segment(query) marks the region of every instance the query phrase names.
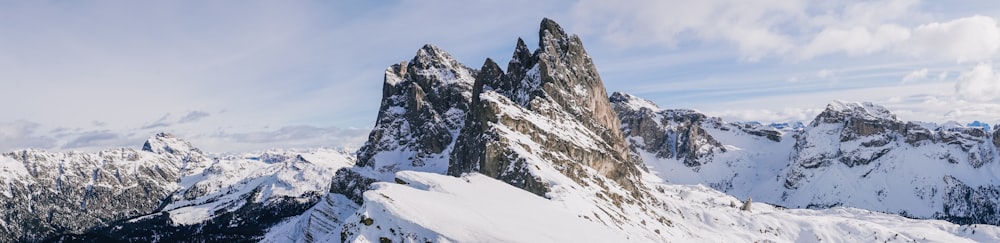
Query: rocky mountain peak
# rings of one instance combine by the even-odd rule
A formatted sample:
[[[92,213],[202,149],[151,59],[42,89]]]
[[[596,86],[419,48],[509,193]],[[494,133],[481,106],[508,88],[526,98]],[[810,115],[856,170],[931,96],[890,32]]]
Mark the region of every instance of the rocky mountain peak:
[[[877,105],[870,102],[848,102],[836,100],[827,105],[826,109],[817,116],[816,122],[835,123],[844,121],[845,119],[852,118],[861,119],[871,121],[898,121],[895,115],[891,113],[888,109],[880,105]]]
[[[510,61],[508,65],[509,70],[512,66],[516,66],[529,67],[534,65],[532,58],[533,55],[531,51],[527,46],[522,38],[518,38],[516,43],[515,50]]]
[[[499,92],[508,92],[516,90],[513,84],[496,62],[494,62],[491,58],[487,58],[480,70],[476,78],[476,82],[473,93],[476,94],[481,93],[484,89],[495,90]]]
[[[456,175],[466,172],[480,172],[541,195],[548,189],[527,164],[532,162],[525,159],[550,161],[566,175],[582,174],[580,165],[587,166],[627,188],[635,188],[633,177],[637,175],[636,161],[630,155],[620,129],[620,122],[610,104],[600,76],[577,36],[568,36],[559,25],[550,19],[545,19],[541,22],[539,49],[532,54],[522,40],[518,40],[506,74],[501,73],[498,66],[491,60],[487,60],[477,77],[473,105],[452,156],[449,174]],[[543,146],[549,151],[522,151],[522,146]],[[517,140],[512,138],[521,136],[528,138]]]
[[[142,150],[159,154],[168,154],[176,156],[187,156],[190,154],[203,154],[200,150],[192,145],[187,141],[176,137],[169,133],[162,132],[154,135],[147,139],[143,145]]]
[[[510,80],[521,82],[528,74],[529,70],[533,68],[537,62],[537,58],[527,46],[521,38],[518,38],[515,50],[508,64],[507,71]]]
[[[540,47],[543,51],[551,53],[554,52],[565,52],[571,40],[570,36],[567,35],[560,25],[553,20],[545,17],[540,23],[539,38],[539,43]],[[574,34],[573,38],[579,40]]]
[[[544,19],[542,23],[537,63],[540,85],[550,99],[559,104],[573,104],[566,106],[567,110],[592,130],[599,131],[607,129],[614,131],[607,138],[621,137],[619,132],[620,122],[607,100],[608,96],[596,67],[591,58],[586,52],[580,39],[577,35],[567,36],[560,26],[550,19]]]
[[[415,56],[411,61],[414,70],[419,72],[416,74],[427,76],[437,76],[437,79],[428,79],[435,81],[442,81],[449,82],[454,81],[471,83],[473,80],[467,71],[463,69],[463,65],[453,58],[450,54],[436,46],[427,44],[418,50]]]
[[[626,109],[638,111],[644,108],[654,112],[662,109],[654,103],[650,101],[630,94],[619,92],[613,92],[609,99],[611,103],[619,113],[623,110]],[[618,106],[626,106],[624,107],[618,108]]]
[[[455,135],[462,126],[471,100],[473,83],[478,72],[456,61],[450,54],[435,46],[427,44],[420,48],[409,62],[402,62],[386,68],[383,89],[383,95],[376,124],[370,134],[369,139],[358,152],[358,165],[373,168],[391,177],[392,172],[404,169],[425,170],[444,172],[447,159],[445,155],[454,143]]]

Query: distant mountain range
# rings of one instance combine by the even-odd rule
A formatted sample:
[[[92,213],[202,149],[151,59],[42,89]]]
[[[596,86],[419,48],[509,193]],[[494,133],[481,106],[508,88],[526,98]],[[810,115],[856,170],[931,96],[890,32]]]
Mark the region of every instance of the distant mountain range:
[[[625,93],[608,94],[593,62],[577,36],[566,33],[556,22],[545,18],[540,25],[538,47],[532,50],[519,38],[505,70],[488,58],[479,69],[467,67],[433,44],[420,48],[413,59],[386,68],[379,115],[366,143],[357,152],[330,150],[281,150],[235,155],[207,154],[171,134],[154,134],[140,149],[122,148],[93,153],[51,153],[29,149],[0,156],[0,228],[0,242],[579,242],[662,242],[685,241],[738,242],[1000,241],[1000,219],[997,212],[1000,132],[977,123],[969,126],[899,121],[888,109],[869,103],[833,102],[809,124],[731,123],[690,110],[663,109],[648,101]]]

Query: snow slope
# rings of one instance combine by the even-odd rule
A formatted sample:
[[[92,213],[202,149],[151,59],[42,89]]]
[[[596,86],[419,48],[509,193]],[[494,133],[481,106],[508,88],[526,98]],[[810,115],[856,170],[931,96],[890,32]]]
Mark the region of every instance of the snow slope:
[[[373,242],[387,240],[394,242],[698,242],[928,242],[995,242],[1000,240],[1000,228],[988,225],[971,225],[961,226],[938,220],[917,220],[858,209],[840,207],[821,210],[785,209],[762,203],[754,203],[750,212],[729,206],[739,200],[704,186],[693,186],[656,184],[657,192],[653,194],[669,212],[666,228],[658,229],[661,239],[632,234],[620,228],[604,224],[578,214],[558,199],[546,199],[480,174],[469,174],[458,177],[422,172],[402,171],[397,173],[398,183],[379,182],[365,194],[364,205],[344,220],[344,232],[333,231],[307,242],[340,242],[341,232],[348,242]],[[287,226],[275,228],[269,236],[276,236],[287,230]],[[646,178],[656,181],[655,175]]]
[[[728,123],[688,110],[659,111],[651,102],[636,102],[614,105],[603,99],[606,95],[600,79],[579,38],[565,33],[555,22],[545,18],[539,31],[539,49],[531,53],[520,39],[506,73],[489,58],[477,72],[465,118],[441,119],[441,111],[464,105],[464,94],[451,102],[426,102],[422,100],[444,100],[438,91],[449,89],[449,82],[423,82],[399,65],[390,66],[391,73],[404,79],[387,78],[382,105],[398,103],[417,104],[383,107],[370,140],[359,156],[384,160],[337,171],[330,201],[317,204],[307,214],[287,220],[268,232],[266,241],[325,242],[355,241],[360,242],[515,242],[586,241],[609,242],[706,242],[931,241],[948,242],[1000,240],[997,227],[984,225],[959,226],[943,221],[922,221],[857,209],[789,210],[760,203],[752,205],[753,212],[738,209],[739,200],[708,187],[664,184],[666,176],[672,181],[715,181],[714,187],[737,190],[772,192],[784,187],[786,181],[782,176],[795,160],[789,155],[796,150],[800,126],[784,124],[783,130],[752,123]],[[451,149],[446,176],[422,166],[405,169]],[[874,114],[863,119],[887,119],[891,117],[876,106],[838,103],[836,107]],[[398,154],[400,146],[425,152],[382,159],[377,154]],[[617,119],[614,109],[634,110],[635,119]],[[668,158],[643,165],[637,158]],[[859,132],[871,133],[874,129],[861,125]],[[411,81],[409,88],[400,85]]]
[[[268,151],[261,153],[251,153],[240,155],[230,155],[217,157],[212,164],[199,173],[181,178],[180,183],[184,188],[175,194],[173,201],[165,206],[162,211],[169,215],[173,223],[183,225],[197,224],[215,217],[219,211],[234,211],[240,208],[246,203],[266,203],[271,200],[286,198],[293,198],[303,203],[311,200],[310,195],[321,195],[330,190],[328,180],[336,170],[354,165],[353,160],[339,151],[328,149],[318,149],[302,151]]]
[[[116,190],[134,190],[126,195],[147,199],[147,210],[114,217],[83,232],[64,232],[52,241],[201,242],[806,242],[1000,242],[1000,227],[989,225],[959,225],[939,220],[917,220],[895,215],[825,204],[828,209],[787,209],[763,203],[745,203],[716,189],[788,202],[811,203],[828,199],[894,206],[921,204],[913,197],[898,199],[893,192],[879,192],[872,202],[867,190],[881,187],[904,192],[914,169],[896,161],[912,146],[937,157],[933,169],[953,173],[943,178],[945,188],[924,189],[933,198],[992,201],[998,197],[991,180],[963,181],[993,175],[995,149],[987,146],[992,135],[957,125],[901,124],[885,109],[869,103],[835,103],[811,126],[781,124],[781,129],[754,123],[727,123],[690,110],[660,110],[655,104],[616,92],[609,103],[604,86],[579,37],[565,33],[553,20],[543,19],[539,33],[539,48],[532,54],[520,39],[506,73],[488,58],[480,71],[466,67],[435,46],[425,45],[410,62],[391,66],[386,72],[381,110],[375,128],[355,159],[341,151],[321,149],[304,151],[288,150],[236,155],[211,155],[167,134],[157,134],[139,151],[124,149],[86,155],[54,155],[27,150],[0,157],[0,178],[9,184],[4,197],[33,200],[39,195],[58,201],[68,194],[75,197],[57,206],[69,212],[87,211],[95,194],[107,205],[117,202],[105,195]],[[995,209],[978,204],[943,203],[944,211],[976,214]],[[45,213],[35,213],[35,205],[21,204],[17,216],[29,215],[39,222]],[[3,218],[1,236],[18,230],[10,216]],[[122,167],[132,174],[152,181],[121,181]],[[39,241],[47,237],[29,238],[2,237],[0,241]],[[155,189],[152,198],[137,191]],[[712,187],[668,183],[704,183]],[[932,183],[937,175],[932,173],[923,182]]]

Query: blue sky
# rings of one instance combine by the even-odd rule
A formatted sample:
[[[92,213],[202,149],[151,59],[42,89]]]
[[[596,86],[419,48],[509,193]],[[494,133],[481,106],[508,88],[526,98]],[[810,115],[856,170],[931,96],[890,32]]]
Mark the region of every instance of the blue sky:
[[[832,100],[870,101],[887,106],[903,120],[1000,122],[1000,71],[994,61],[1000,56],[1000,1],[809,1],[805,0],[607,1],[401,1],[170,1],[137,3],[130,1],[0,1],[0,104],[0,149],[92,150],[123,146],[139,147],[145,138],[159,131],[173,132],[207,151],[220,152],[292,147],[357,147],[364,141],[377,113],[385,67],[409,59],[423,43],[436,44],[470,67],[478,68],[487,57],[503,62],[509,59],[518,36],[536,46],[538,24],[544,16],[556,20],[568,31],[579,35],[595,62],[609,91],[629,92],[651,100],[666,108],[691,108],[732,121],[809,121]]]

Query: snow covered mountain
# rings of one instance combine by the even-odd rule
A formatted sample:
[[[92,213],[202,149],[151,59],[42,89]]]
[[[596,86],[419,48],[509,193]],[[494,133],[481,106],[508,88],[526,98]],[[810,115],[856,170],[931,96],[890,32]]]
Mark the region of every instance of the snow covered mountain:
[[[1,241],[35,241],[63,233],[82,233],[93,227],[105,225],[111,222],[150,213],[162,207],[162,201],[178,189],[177,181],[185,171],[185,167],[201,163],[205,160],[200,151],[192,149],[190,145],[165,134],[160,134],[148,140],[146,149],[139,151],[131,148],[113,149],[92,154],[80,153],[48,153],[40,151],[28,150],[6,153],[0,156],[0,179],[5,186],[0,187],[0,192],[4,208],[1,213],[4,222],[0,230]]]
[[[997,151],[1000,146],[1000,133],[990,133],[982,127],[968,127],[953,123],[941,125],[900,121],[886,108],[870,103],[833,102],[807,126],[800,129],[794,128],[777,129],[757,124],[726,123],[693,111],[662,110],[645,100],[630,95],[617,93],[610,97],[625,125],[623,130],[637,152],[652,169],[670,182],[684,184],[702,184],[741,197],[752,196],[757,200],[794,208],[826,208],[836,206],[848,206],[918,218],[942,219],[958,223],[1000,224],[1000,214],[997,207],[1000,202],[1000,166]]]
[[[9,187],[0,187],[0,198],[8,210],[0,212],[0,242],[220,242],[690,242],[798,242],[935,241],[939,242],[1000,241],[1000,227],[989,225],[961,225],[939,220],[919,220],[844,206],[865,197],[846,197],[840,188],[835,176],[884,163],[901,149],[888,144],[947,147],[953,165],[969,167],[948,175],[956,181],[989,174],[995,149],[989,147],[996,135],[975,133],[959,126],[943,128],[924,125],[926,136],[916,135],[911,145],[906,138],[883,134],[907,130],[907,126],[873,124],[896,118],[874,105],[839,103],[820,121],[806,126],[791,124],[728,123],[688,110],[661,110],[653,103],[620,92],[609,96],[579,37],[568,34],[554,21],[545,18],[540,24],[538,48],[533,51],[519,38],[506,71],[489,58],[478,71],[459,63],[446,52],[430,44],[419,49],[413,59],[388,67],[385,73],[382,102],[375,125],[365,145],[353,156],[335,150],[275,151],[237,155],[210,155],[169,134],[154,135],[140,150],[119,149],[93,154],[23,151],[0,156],[0,177]],[[749,195],[774,203],[843,200],[840,204],[815,204],[828,209],[788,209],[766,203],[745,203],[741,199]],[[884,185],[904,185],[887,168],[868,174],[881,177]],[[989,201],[997,199],[971,188],[967,198]],[[966,186],[996,185],[982,179]],[[953,208],[949,212],[974,212],[979,209]]]
[[[997,241],[997,227],[986,225],[959,226],[942,221],[922,221],[857,209],[789,210],[758,202],[751,213],[735,207],[740,201],[708,187],[665,184],[664,178],[675,175],[642,163],[641,158],[657,158],[656,153],[642,153],[648,148],[671,148],[660,155],[678,163],[673,168],[691,171],[680,175],[699,176],[680,160],[699,168],[728,162],[749,167],[758,166],[743,159],[748,157],[773,159],[775,172],[788,166],[795,141],[788,136],[797,126],[784,126],[783,130],[757,124],[730,124],[688,111],[677,111],[667,119],[650,123],[641,119],[606,119],[623,105],[647,109],[641,112],[655,117],[659,109],[650,103],[609,102],[596,70],[577,37],[566,34],[555,22],[545,19],[541,24],[538,49],[532,52],[520,39],[505,72],[490,58],[468,76],[475,76],[470,95],[448,101],[420,102],[421,96],[385,92],[383,110],[361,157],[376,153],[371,162],[339,170],[327,199],[300,216],[274,227],[263,240],[267,242],[335,242],[339,241],[384,242],[467,242],[608,241],[612,242],[721,241],[908,241],[919,240],[958,241]],[[466,75],[446,75],[436,88],[414,85],[411,94],[434,93],[468,85]],[[399,65],[388,68],[385,88],[419,80],[405,76],[425,70],[418,66],[401,75]],[[438,167],[418,166],[421,158],[445,158],[442,151],[450,151],[446,177]],[[741,176],[754,182],[773,178],[766,172]],[[460,65],[450,65],[451,69],[434,73],[464,74],[468,69]],[[624,136],[644,125],[652,137]],[[404,142],[381,139],[398,128]],[[663,124],[687,124],[668,133],[661,130]],[[728,132],[724,140],[712,137],[714,131]],[[415,114],[410,116],[385,116],[386,108],[396,114]],[[424,46],[414,59],[422,58],[429,48]],[[408,125],[413,116],[419,117],[419,126]],[[442,116],[442,110],[466,116]],[[439,53],[437,62],[452,63]],[[610,100],[623,99],[628,95],[614,94]],[[445,127],[451,136],[435,136],[442,133]],[[434,149],[426,144],[448,144]],[[774,181],[779,188],[785,181]],[[628,146],[637,147],[633,155]],[[401,105],[416,103],[422,106]]]
[[[625,215],[620,218],[597,220],[595,216],[582,214],[578,209],[592,207],[592,201],[575,199],[595,196],[578,192],[557,194],[563,198],[547,199],[482,174],[474,173],[456,177],[424,172],[402,171],[396,174],[398,182],[378,182],[367,192],[360,208],[349,207],[329,213],[313,213],[275,227],[268,234],[264,242],[371,242],[830,242],[995,242],[1000,239],[1000,228],[989,225],[958,225],[938,220],[917,220],[859,209],[839,207],[825,210],[789,209],[754,202],[751,213],[730,205],[738,199],[707,187],[657,184],[655,175],[645,182],[656,189],[644,200],[660,202],[646,209],[661,215],[661,221],[650,221],[641,214]],[[635,221],[654,234],[643,234],[622,222]],[[324,223],[343,223],[343,232],[334,224],[329,227],[313,225],[304,229],[308,222],[316,223],[325,217]],[[331,206],[320,204],[325,210]]]
[[[113,149],[91,154],[74,152],[66,153],[51,153],[29,150],[3,154],[0,158],[0,178],[5,186],[0,188],[0,198],[5,206],[0,215],[0,242],[75,241],[153,241],[242,239],[249,233],[258,235],[283,218],[300,214],[320,200],[329,188],[329,175],[340,168],[353,165],[353,158],[335,150],[288,151],[273,151],[240,155],[209,156],[185,141],[162,132],[147,140],[140,151],[130,148]]]

